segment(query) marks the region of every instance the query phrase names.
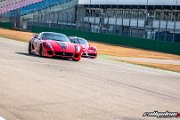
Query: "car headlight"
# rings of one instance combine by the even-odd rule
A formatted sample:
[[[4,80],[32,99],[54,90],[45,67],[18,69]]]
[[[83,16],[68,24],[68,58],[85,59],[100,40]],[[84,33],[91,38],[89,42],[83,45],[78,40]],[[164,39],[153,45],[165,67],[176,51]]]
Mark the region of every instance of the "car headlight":
[[[90,47],[90,50],[96,51],[96,47]]]
[[[75,46],[75,50],[76,52],[80,52],[81,49],[80,46]]]
[[[97,48],[93,47],[93,50],[96,51],[96,49]]]
[[[52,46],[48,43],[46,43],[47,48],[52,48]]]

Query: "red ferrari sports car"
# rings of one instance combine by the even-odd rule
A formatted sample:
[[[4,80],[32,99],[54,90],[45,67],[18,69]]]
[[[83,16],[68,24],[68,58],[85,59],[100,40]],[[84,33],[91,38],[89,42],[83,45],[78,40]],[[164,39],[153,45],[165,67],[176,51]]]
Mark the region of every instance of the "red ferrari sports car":
[[[75,61],[79,61],[81,59],[82,51],[81,47],[79,45],[71,43],[69,39],[66,35],[58,33],[50,32],[43,32],[39,34],[34,36],[29,42],[28,50],[29,54],[35,54],[41,56],[50,57],[59,56],[63,58],[71,58]]]
[[[81,49],[82,47],[83,52],[82,57],[96,58],[97,56],[97,50],[95,46],[90,46],[88,42],[86,42],[88,41],[84,39],[79,37],[69,37],[70,41],[76,45],[80,45]]]

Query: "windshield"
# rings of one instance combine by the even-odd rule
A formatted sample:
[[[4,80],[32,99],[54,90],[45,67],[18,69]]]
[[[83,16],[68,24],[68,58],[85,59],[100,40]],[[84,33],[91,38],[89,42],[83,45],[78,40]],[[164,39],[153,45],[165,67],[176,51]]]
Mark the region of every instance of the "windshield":
[[[88,43],[85,39],[81,38],[70,38],[70,40],[72,43],[83,44],[84,45],[88,45]]]
[[[62,34],[58,33],[45,33],[42,35],[42,39],[45,40],[52,40],[56,41],[69,42],[69,41],[68,37]]]

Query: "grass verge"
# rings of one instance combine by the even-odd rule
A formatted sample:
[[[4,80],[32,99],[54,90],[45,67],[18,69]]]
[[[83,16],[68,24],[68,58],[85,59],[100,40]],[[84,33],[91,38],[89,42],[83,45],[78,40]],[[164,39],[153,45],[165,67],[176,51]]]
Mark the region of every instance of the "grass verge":
[[[165,64],[161,64],[146,62],[140,62],[128,60],[117,60],[119,61],[128,63],[138,65],[149,67],[160,69],[171,71],[180,73],[180,65]]]

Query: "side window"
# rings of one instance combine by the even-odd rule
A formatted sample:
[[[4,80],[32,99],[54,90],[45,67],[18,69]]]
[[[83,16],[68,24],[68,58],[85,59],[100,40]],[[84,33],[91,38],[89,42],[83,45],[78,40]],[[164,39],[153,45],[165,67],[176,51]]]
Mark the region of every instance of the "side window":
[[[70,39],[71,43],[76,43],[76,40],[74,39]]]
[[[71,39],[71,42],[74,43],[78,43],[78,39]]]
[[[38,38],[38,35],[34,35],[34,38]]]
[[[36,33],[34,36],[33,34],[32,40],[33,40],[37,39],[38,35]]]

